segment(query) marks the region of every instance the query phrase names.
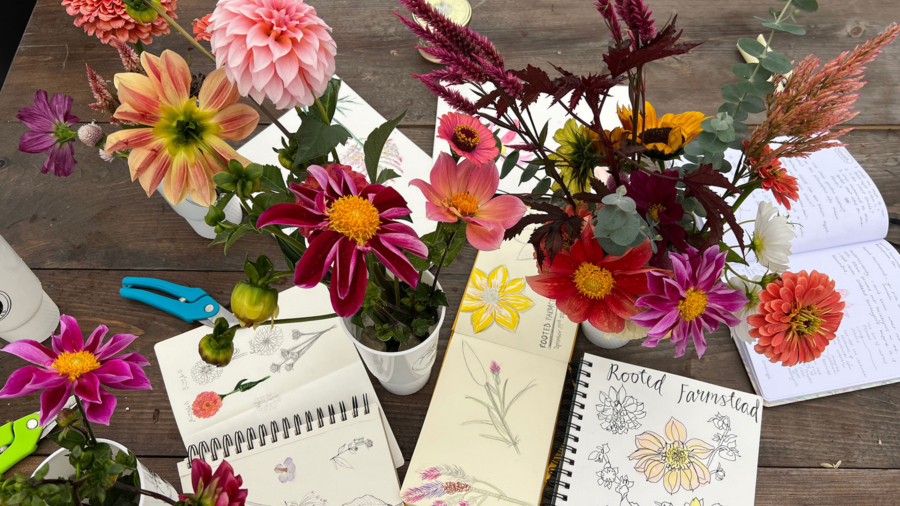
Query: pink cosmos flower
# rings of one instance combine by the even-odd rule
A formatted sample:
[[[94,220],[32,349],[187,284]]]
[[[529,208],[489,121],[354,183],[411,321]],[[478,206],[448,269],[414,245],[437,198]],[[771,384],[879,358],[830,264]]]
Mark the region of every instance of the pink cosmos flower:
[[[40,171],[45,174],[49,172],[61,177],[69,176],[73,173],[75,163],[73,141],[77,135],[70,127],[80,120],[70,112],[74,100],[67,95],[55,94],[48,100],[48,93],[43,90],[37,90],[33,100],[33,105],[20,110],[16,117],[30,130],[22,134],[20,139],[19,150],[26,153],[37,153],[50,152]]]
[[[462,160],[458,166],[450,154],[441,153],[430,174],[430,184],[420,179],[413,180],[409,184],[420,189],[428,201],[426,205],[426,215],[431,220],[449,223],[454,223],[461,219],[467,223],[466,232],[468,241],[478,250],[487,251],[499,249],[505,230],[515,225],[525,215],[526,207],[520,199],[511,195],[493,196],[499,185],[499,171],[494,163],[477,164],[470,160]]]
[[[103,387],[121,390],[150,390],[151,385],[143,370],[149,363],[143,356],[133,353],[115,356],[138,337],[130,334],[116,334],[104,344],[103,340],[109,329],[103,325],[98,326],[85,343],[76,319],[63,314],[60,319],[60,334],[52,336],[52,351],[35,341],[25,340],[14,342],[4,347],[2,351],[15,355],[38,366],[26,366],[13,372],[6,384],[0,391],[0,398],[18,397],[41,391],[40,424],[44,424],[55,417],[73,393],[83,401],[87,421],[108,425],[117,402],[116,398]]]
[[[661,339],[671,332],[671,340],[676,348],[676,357],[684,356],[689,339],[693,339],[699,358],[704,353],[706,346],[703,330],[715,331],[722,322],[732,328],[741,321],[732,314],[747,304],[747,298],[743,291],[730,289],[720,280],[727,255],[716,247],[706,249],[702,254],[690,246],[685,254],[670,253],[675,279],[662,272],[652,271],[648,273],[648,286],[651,294],[637,299],[636,306],[649,308],[629,319],[642,326],[650,328],[644,346],[655,347]]]
[[[248,493],[247,488],[241,488],[243,481],[241,476],[235,474],[233,468],[227,461],[223,461],[213,474],[211,465],[200,459],[194,459],[191,464],[191,478],[193,493],[188,495],[179,494],[179,501],[183,501],[192,506],[244,506]]]
[[[457,154],[470,160],[479,165],[493,162],[499,153],[499,150],[492,132],[473,116],[452,112],[450,112],[441,117],[437,137],[446,140]]]
[[[280,109],[312,105],[316,97],[322,95],[335,70],[336,45],[329,32],[331,28],[317,16],[314,8],[300,0],[220,0],[211,16],[208,30],[212,33],[210,44],[217,58],[217,66],[224,68],[230,81],[236,83],[241,96],[250,96],[260,102],[267,97]]]

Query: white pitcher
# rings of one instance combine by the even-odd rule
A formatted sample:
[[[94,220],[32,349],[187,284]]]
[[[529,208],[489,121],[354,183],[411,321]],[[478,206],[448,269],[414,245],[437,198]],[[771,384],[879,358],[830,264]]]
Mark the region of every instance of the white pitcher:
[[[59,309],[44,291],[40,281],[8,243],[0,235],[0,338],[10,342],[26,339],[44,341],[56,328],[59,322],[60,314]]]

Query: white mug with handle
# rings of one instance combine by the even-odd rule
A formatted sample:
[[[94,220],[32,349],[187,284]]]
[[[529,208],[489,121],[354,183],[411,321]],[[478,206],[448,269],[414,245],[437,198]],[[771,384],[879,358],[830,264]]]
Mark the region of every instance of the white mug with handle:
[[[60,314],[58,307],[43,290],[40,281],[8,243],[0,235],[0,338],[9,342],[27,339],[42,342],[56,329],[59,322]]]

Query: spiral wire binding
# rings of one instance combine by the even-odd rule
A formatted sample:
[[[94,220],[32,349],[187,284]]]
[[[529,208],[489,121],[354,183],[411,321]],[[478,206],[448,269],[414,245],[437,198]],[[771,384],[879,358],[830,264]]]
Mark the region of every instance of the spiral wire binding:
[[[551,468],[555,462],[555,468],[551,469],[542,494],[541,506],[555,506],[568,501],[568,492],[573,472],[568,467],[574,466],[575,462],[571,455],[576,455],[576,449],[569,443],[576,443],[580,440],[577,433],[581,431],[581,423],[584,417],[582,412],[585,408],[585,403],[580,400],[588,398],[582,388],[588,388],[591,374],[588,369],[594,364],[581,358],[578,362],[577,371],[571,369],[567,375],[560,411],[561,415],[558,421],[551,450],[552,459]]]
[[[230,434],[225,434],[219,438],[213,438],[209,442],[203,441],[196,445],[192,444],[188,448],[188,469],[196,457],[208,462],[215,462],[222,458],[230,458],[232,447],[235,454],[240,454],[244,450],[254,450],[254,441],[262,448],[269,442],[274,443],[279,440],[279,432],[284,439],[288,439],[292,436],[291,431],[291,418],[283,416],[280,426],[277,420],[259,424],[257,428],[249,427],[244,431],[235,431],[233,439]],[[329,425],[337,423],[340,415],[340,421],[347,421],[348,415],[354,418],[359,416],[360,406],[357,396],[352,396],[351,413],[348,413],[347,407],[344,401],[339,401],[337,411],[332,403],[327,406],[327,417],[323,408],[316,408],[315,415],[310,411],[306,411],[303,415],[296,413],[292,416],[293,424],[293,435],[297,436],[326,426],[326,419]],[[364,414],[369,414],[371,410],[367,394],[363,394],[362,410]]]

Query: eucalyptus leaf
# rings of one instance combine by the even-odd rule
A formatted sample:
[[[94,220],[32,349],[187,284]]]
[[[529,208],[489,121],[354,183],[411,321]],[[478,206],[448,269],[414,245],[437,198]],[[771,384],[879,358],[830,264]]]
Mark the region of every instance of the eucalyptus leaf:
[[[793,69],[790,60],[784,55],[778,52],[773,51],[768,53],[766,57],[761,60],[761,63],[764,68],[775,74],[783,75],[788,73]]]
[[[757,113],[762,112],[766,110],[765,102],[761,98],[754,96],[747,96],[744,100],[741,105],[741,109],[749,113]]]
[[[793,0],[791,5],[796,7],[801,10],[807,12],[815,12],[818,8],[818,4],[816,0]]]
[[[759,19],[765,21],[761,24],[765,27],[779,31],[792,34],[799,35],[806,35],[806,30],[802,27],[788,23],[780,22],[776,22],[765,20],[767,19],[756,17]]]
[[[754,39],[750,38],[741,38],[738,42],[738,47],[751,56],[758,58],[762,58],[766,55],[766,50],[765,46]]]
[[[697,138],[699,143],[707,152],[716,153],[724,152],[727,148],[727,143],[721,142],[716,135],[708,132],[701,132]]]
[[[548,177],[541,180],[532,190],[532,194],[539,195],[545,194],[552,186],[552,179]]]
[[[720,106],[718,112],[725,112],[729,114],[733,117],[734,121],[739,122],[747,120],[749,116],[746,110],[743,109],[743,107],[735,112],[737,108],[737,104],[731,103],[725,103]]]
[[[610,239],[605,237],[602,237],[597,239],[606,254],[616,256],[621,256],[626,252],[627,248],[624,246],[617,244]]]
[[[532,179],[537,172],[541,166],[531,163],[526,166],[520,178],[520,184]]]

